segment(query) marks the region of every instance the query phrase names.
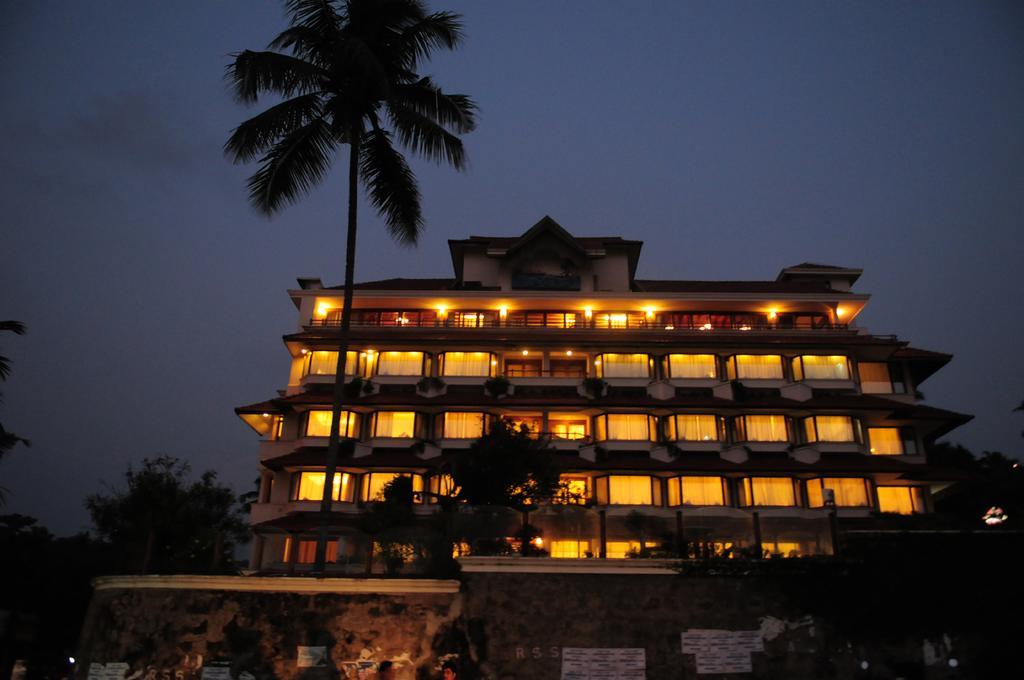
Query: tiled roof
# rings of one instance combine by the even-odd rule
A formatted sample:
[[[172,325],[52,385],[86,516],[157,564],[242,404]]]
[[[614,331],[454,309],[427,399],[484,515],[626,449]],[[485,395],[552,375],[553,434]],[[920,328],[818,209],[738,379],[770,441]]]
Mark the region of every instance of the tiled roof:
[[[636,279],[634,283],[637,291],[644,292],[725,293],[827,293],[831,295],[850,295],[848,292],[835,291],[825,282],[734,281],[669,280]]]

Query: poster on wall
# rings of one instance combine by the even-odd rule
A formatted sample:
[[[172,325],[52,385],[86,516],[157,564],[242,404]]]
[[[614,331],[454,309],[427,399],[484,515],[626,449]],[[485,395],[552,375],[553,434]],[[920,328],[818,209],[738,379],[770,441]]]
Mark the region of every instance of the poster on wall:
[[[691,629],[682,633],[682,653],[695,655],[696,668],[697,674],[744,673],[753,673],[751,653],[764,651],[761,630],[738,631],[715,629]]]
[[[582,648],[564,647],[561,652],[562,664],[561,680],[646,680],[646,657],[644,648]]]
[[[327,667],[327,662],[326,647],[322,646],[297,646],[297,666],[300,668],[310,668]]]

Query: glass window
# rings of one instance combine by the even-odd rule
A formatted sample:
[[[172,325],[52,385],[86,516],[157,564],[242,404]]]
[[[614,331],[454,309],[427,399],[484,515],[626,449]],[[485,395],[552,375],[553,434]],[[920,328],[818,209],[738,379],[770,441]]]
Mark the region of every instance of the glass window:
[[[655,432],[651,425],[652,417],[645,414],[609,414],[598,417],[598,438],[602,440],[623,441],[651,441]]]
[[[674,441],[718,441],[720,437],[719,417],[712,415],[701,415],[677,414],[668,418],[668,437]]]
[[[299,540],[296,547],[295,563],[300,564],[313,564],[315,560],[316,548],[317,540]],[[326,562],[333,563],[337,561],[337,557],[338,541],[336,539],[326,541]],[[293,541],[292,537],[286,537],[283,552],[282,561],[288,563],[292,549]]]
[[[594,315],[594,325],[598,328],[626,329],[628,325],[628,315],[625,313],[604,313]]]
[[[857,441],[853,419],[848,416],[816,416],[804,419],[805,434],[807,442],[853,442]]]
[[[858,362],[858,370],[861,386],[862,393],[888,394],[893,392],[892,383],[888,364],[883,362]]]
[[[338,356],[338,351],[325,351],[315,350],[307,353],[304,365],[303,376],[312,375],[335,375],[337,370]],[[345,376],[353,376],[359,373],[359,363],[356,351],[347,351],[346,356]]]
[[[553,498],[553,502],[564,504],[585,504],[590,496],[589,481],[588,477],[578,477],[562,475],[560,479],[561,487],[557,495]]]
[[[834,496],[835,506],[840,507],[869,507],[871,504],[868,491],[867,480],[859,478],[823,478],[808,480],[807,485],[808,503],[810,507],[818,508],[824,506],[824,498],[823,489],[831,489]]]
[[[815,355],[805,355],[793,359],[794,380],[850,380],[849,363],[847,357],[842,355],[831,355],[827,356]]]
[[[322,501],[326,474],[325,472],[300,472],[294,474],[292,500],[301,501],[305,500],[312,501]],[[333,490],[332,497],[334,501],[350,502],[354,500],[354,489],[352,476],[348,473],[336,472],[333,481]]]
[[[441,415],[442,425],[441,431],[443,438],[452,439],[476,439],[484,435],[484,425],[485,417],[483,413],[475,412],[448,412]]]
[[[608,477],[609,495],[608,504],[641,505],[652,505],[653,500],[651,476],[633,476],[616,475]]]
[[[597,365],[599,376],[605,378],[647,378],[650,374],[648,354],[622,354],[606,353],[601,355]]]
[[[793,482],[790,478],[756,477],[743,479],[743,483],[745,494],[745,505],[793,507],[797,505],[796,495]]]
[[[688,476],[668,479],[668,505],[673,506],[685,505],[704,506],[722,506],[726,504],[725,481],[722,477],[712,476]]]
[[[413,351],[384,351],[379,353],[377,363],[377,374],[381,376],[420,376],[423,372],[423,362],[424,356],[423,352]]]
[[[515,358],[515,359],[505,359],[505,369],[504,374],[508,377],[512,378],[523,377],[540,377],[542,374],[542,367],[543,363],[542,359]]]
[[[399,477],[412,477],[413,493],[422,494],[423,488],[423,479],[422,475],[408,473],[388,472],[374,472],[363,475],[363,500],[368,501],[380,501],[384,499],[384,489],[386,485]],[[421,503],[422,497],[417,496],[416,501]]]
[[[373,436],[377,438],[414,438],[416,434],[416,412],[379,411],[374,416]]]
[[[433,475],[429,479],[429,489],[432,494],[443,496],[454,496],[458,494],[460,488],[456,486],[454,479],[451,475],[447,474]]]
[[[729,362],[729,379],[783,379],[782,357],[777,355],[734,355]]]
[[[904,448],[899,429],[894,427],[878,427],[876,428],[868,428],[868,434],[870,453],[874,455],[904,455]]]
[[[878,486],[877,490],[879,511],[906,515],[925,512],[924,496],[921,487],[888,487]]]
[[[487,352],[444,352],[442,356],[442,375],[446,377],[469,376],[482,376],[486,377],[492,375],[492,355]]]
[[[784,442],[789,440],[785,415],[751,415],[738,417],[736,421],[737,427],[737,436],[739,441],[760,442]]]
[[[606,541],[606,554],[607,558],[626,558],[632,553],[636,553],[640,551],[640,545],[639,541],[632,540],[630,541]],[[649,548],[655,548],[659,545],[654,541],[645,541],[644,547]]]
[[[508,414],[502,417],[508,420],[516,431],[520,430],[521,428],[525,427],[530,437],[537,438],[540,434],[543,428],[543,420],[541,416]]]
[[[575,359],[556,359],[552,358],[550,361],[550,375],[553,377],[578,378],[582,378],[586,377],[587,367],[587,361],[585,358]]]
[[[589,556],[593,556],[589,540],[552,540],[549,545],[549,551],[550,557],[567,559],[584,558]]]
[[[668,363],[669,377],[680,379],[700,379],[717,377],[717,367],[716,356],[711,354],[670,354]]]
[[[307,413],[305,436],[310,437],[326,437],[330,436],[331,411],[314,410]],[[341,437],[359,438],[359,414],[349,411],[341,411],[339,415],[339,433]]]
[[[553,439],[572,440],[585,439],[588,435],[588,417],[577,414],[561,414],[551,413],[548,417],[548,428]]]

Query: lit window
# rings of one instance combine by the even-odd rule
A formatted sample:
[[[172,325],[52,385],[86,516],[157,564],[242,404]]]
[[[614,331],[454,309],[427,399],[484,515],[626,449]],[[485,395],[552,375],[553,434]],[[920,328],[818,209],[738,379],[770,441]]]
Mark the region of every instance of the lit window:
[[[374,423],[373,436],[377,438],[401,438],[406,439],[415,437],[416,431],[416,412],[409,412],[380,411],[374,415]]]
[[[595,326],[601,328],[624,329],[628,327],[628,316],[624,313],[603,313],[595,316]]]
[[[295,562],[298,564],[313,564],[315,560],[316,548],[317,540],[299,540],[296,547]],[[326,562],[333,563],[337,561],[338,540],[328,540],[326,543]],[[290,560],[290,554],[292,550],[293,540],[291,537],[286,537],[284,547],[282,561],[288,563]]]
[[[765,379],[783,379],[782,357],[777,355],[735,355],[729,359],[729,379],[749,379],[754,380]]]
[[[473,376],[490,376],[492,372],[492,355],[487,352],[444,352],[442,356],[442,375],[446,377]]]
[[[543,427],[541,416],[523,415],[506,415],[504,417],[510,424],[514,430],[518,432],[525,427],[529,436],[535,438],[539,436]]]
[[[447,474],[433,475],[429,479],[429,489],[431,493],[438,496],[453,497],[459,493],[460,488],[456,486],[454,479],[451,475]]]
[[[593,555],[590,546],[590,541],[586,540],[552,540],[549,545],[549,553],[552,558],[572,559],[581,558],[585,558]]]
[[[553,502],[565,504],[585,504],[589,497],[589,479],[585,477],[574,477],[562,475],[560,479],[561,487],[558,494],[553,498]]]
[[[870,394],[886,394],[893,393],[893,388],[888,364],[881,362],[859,362],[858,367],[862,392]]]
[[[855,442],[857,438],[853,418],[846,416],[816,416],[804,419],[805,436],[808,442]]]
[[[608,504],[636,505],[651,505],[653,500],[651,476],[633,476],[615,475],[607,478],[608,484]]]
[[[300,472],[295,475],[292,499],[299,501],[322,501],[326,472]],[[334,501],[353,502],[353,491],[352,476],[348,473],[336,472],[333,481],[333,492],[332,497]]]
[[[793,359],[794,380],[850,380],[849,363],[847,357],[842,355],[831,355],[827,356],[815,355],[804,355]]]
[[[625,558],[632,554],[638,553],[641,550],[639,541],[606,541],[606,556],[609,558]],[[658,544],[653,541],[645,541],[644,546],[649,549],[656,548]]]
[[[647,354],[621,354],[608,353],[600,355],[601,363],[597,364],[599,377],[608,378],[646,378],[650,376],[649,358]]]
[[[309,411],[307,415],[305,437],[328,437],[330,433],[330,427],[332,411]],[[340,411],[339,416],[339,435],[343,437],[359,438],[359,424],[360,418],[359,414],[348,411]]]
[[[423,374],[423,353],[415,351],[384,351],[379,353],[377,361],[377,374],[381,376],[418,376]]]
[[[789,441],[786,418],[781,415],[751,415],[736,418],[737,435],[738,441],[761,442],[782,442]]]
[[[905,452],[899,428],[889,427],[883,427],[879,428],[868,428],[868,436],[870,449],[870,453],[874,455],[904,455]]]
[[[484,432],[484,414],[476,412],[465,413],[461,412],[447,412],[442,415],[442,437],[449,439],[476,439],[482,436]]]
[[[303,366],[303,376],[312,375],[335,375],[337,370],[338,356],[338,351],[322,351],[318,350],[309,352],[305,356],[305,362]],[[351,376],[360,374],[358,353],[354,351],[347,351],[346,356],[345,376]]]
[[[792,507],[797,505],[793,480],[788,478],[757,477],[753,478],[744,478],[743,483],[745,505]]]
[[[623,441],[650,441],[654,439],[655,429],[652,424],[653,417],[643,414],[608,414],[597,418],[598,427],[596,436],[600,440]]]
[[[923,513],[925,509],[924,497],[921,487],[888,487],[878,486],[877,491],[879,505],[878,510],[884,512],[908,515],[916,513]]]
[[[542,368],[543,364],[543,360],[539,358],[532,359],[526,358],[505,359],[505,367],[504,374],[510,378],[533,377],[540,377],[543,373]]]
[[[698,415],[680,414],[668,417],[667,422],[669,439],[675,441],[687,441],[691,442],[704,441],[720,441],[719,417],[712,415]]]
[[[548,425],[552,438],[566,440],[575,440],[587,438],[588,433],[588,418],[575,414],[555,414],[553,413],[548,416]]]
[[[399,477],[412,477],[412,482],[413,492],[417,494],[421,494],[423,490],[423,477],[417,474],[390,472],[385,473],[376,472],[363,475],[363,500],[368,501],[380,501],[384,499],[384,490],[387,485]],[[416,497],[418,503],[421,497]]]
[[[672,477],[668,481],[668,505],[673,506],[685,505],[702,506],[722,506],[726,504],[725,482],[724,478],[713,476]]]
[[[858,478],[824,478],[808,480],[807,486],[808,503],[810,507],[824,507],[823,489],[832,489],[836,507],[869,507],[871,504],[868,493],[867,480]]]
[[[717,364],[715,355],[707,354],[670,354],[668,364],[670,377],[680,379],[704,379],[717,377]]]

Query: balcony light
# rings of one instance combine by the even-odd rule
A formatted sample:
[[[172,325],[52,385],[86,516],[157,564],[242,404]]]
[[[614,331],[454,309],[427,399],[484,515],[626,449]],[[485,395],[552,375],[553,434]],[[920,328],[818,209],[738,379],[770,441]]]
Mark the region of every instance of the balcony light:
[[[301,354],[304,355],[308,354],[309,350],[305,348],[301,348],[300,351]]]
[[[741,332],[742,331],[749,331],[751,330],[751,326],[747,325],[744,325],[740,327]]]
[[[594,365],[598,366],[601,365],[601,361],[599,358],[594,360]]]
[[[666,325],[664,329],[668,331],[670,331],[674,330],[674,325],[673,325],[669,324],[671,325]]]
[[[500,318],[504,320],[507,316],[508,312],[508,308],[503,306],[499,310],[499,314]]]
[[[530,351],[525,349],[521,352],[523,356],[528,356]]]
[[[772,309],[773,310],[769,310],[768,315],[767,314],[769,320],[773,321],[777,320],[778,314],[776,310]]]
[[[841,307],[837,307],[835,313],[837,318],[841,318],[842,317],[846,314],[846,310],[842,307],[840,306]]]
[[[320,303],[316,309],[316,313],[318,317],[326,317],[328,313],[329,313],[331,309],[328,305],[324,303]]]
[[[269,418],[270,416],[270,414],[268,413],[263,413],[262,416],[264,418]]]
[[[592,308],[588,307],[584,309],[584,315],[587,320],[591,319],[593,315],[593,311]]]
[[[543,538],[539,536],[536,536],[532,541],[532,543],[535,547],[540,548],[543,546]]]
[[[648,307],[645,311],[646,318],[649,320],[653,319],[655,314],[655,311],[653,307]]]
[[[437,307],[437,312],[439,317],[443,318],[447,316],[448,311],[447,307],[442,305]]]
[[[494,366],[495,366],[498,364],[497,360],[492,359],[491,361],[491,365]]]
[[[700,327],[700,330],[705,331],[709,331],[713,328],[711,324],[710,323],[706,323]]]
[[[564,353],[567,354],[565,355],[570,357],[573,356],[573,352],[572,350],[568,350]]]

